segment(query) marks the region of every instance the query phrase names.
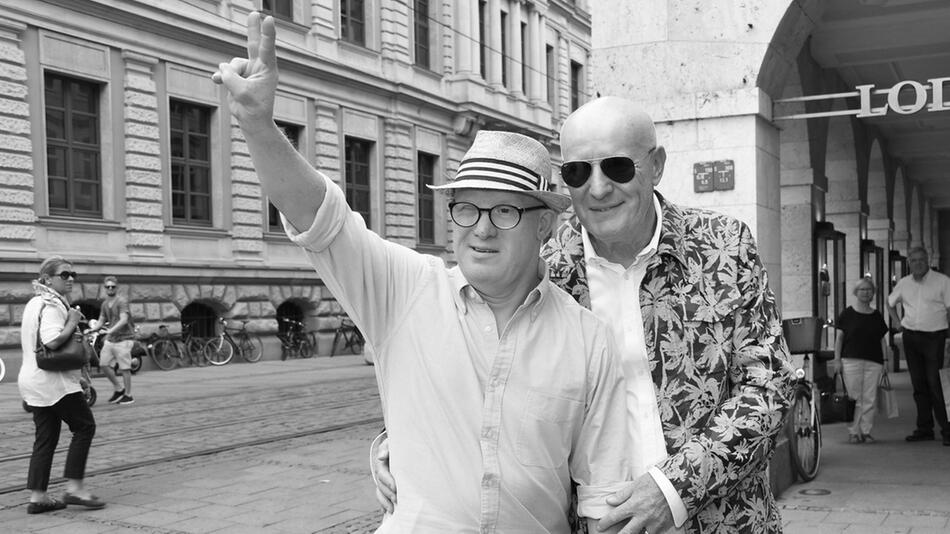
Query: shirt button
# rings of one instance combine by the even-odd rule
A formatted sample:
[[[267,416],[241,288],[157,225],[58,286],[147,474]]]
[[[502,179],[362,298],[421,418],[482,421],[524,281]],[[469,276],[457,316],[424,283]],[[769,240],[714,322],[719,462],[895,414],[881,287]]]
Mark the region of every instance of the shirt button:
[[[484,330],[485,330],[486,333],[490,333],[492,331],[492,327],[490,326],[486,326]]]

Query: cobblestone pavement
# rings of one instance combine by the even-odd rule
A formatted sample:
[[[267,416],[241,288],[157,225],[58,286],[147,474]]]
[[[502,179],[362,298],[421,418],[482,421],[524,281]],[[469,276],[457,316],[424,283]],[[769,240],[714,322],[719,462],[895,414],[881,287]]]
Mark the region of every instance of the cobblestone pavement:
[[[133,379],[136,403],[130,406],[96,405],[98,432],[92,448],[87,485],[110,504],[101,511],[83,511],[75,507],[34,517],[24,513],[28,494],[23,487],[32,432],[31,417],[21,410],[15,383],[0,382],[0,532],[5,533],[317,533],[372,533],[380,521],[368,467],[368,445],[381,425],[372,367],[364,365],[361,357],[342,357],[227,365],[223,367],[144,372]],[[909,444],[902,440],[913,424],[913,406],[906,372],[891,375],[901,401],[901,417],[875,423],[875,445],[848,445],[845,424],[825,425],[821,472],[812,483],[792,485],[778,500],[787,534],[854,533],[950,533],[950,482],[946,475],[950,460],[950,448],[935,442]],[[102,399],[108,398],[110,386],[103,377],[95,380]],[[52,475],[61,475],[63,454],[58,452]],[[54,494],[62,491],[61,481],[51,487]],[[60,445],[66,445],[69,432],[64,432]]]
[[[100,511],[83,511],[74,506],[55,513],[33,516],[25,514],[26,489],[0,493],[0,532],[139,532],[165,533],[208,532],[371,532],[380,520],[368,468],[368,445],[381,426],[379,402],[372,370],[360,357],[344,357],[278,361],[144,373],[133,377],[133,406],[106,405],[110,387],[105,379],[94,380],[103,400],[94,407],[98,428],[88,467],[87,485],[110,505]],[[23,488],[32,437],[32,420],[21,408],[14,383],[0,383],[0,488]],[[64,430],[52,476],[60,475],[69,433]],[[61,482],[50,487],[54,494],[63,491]]]

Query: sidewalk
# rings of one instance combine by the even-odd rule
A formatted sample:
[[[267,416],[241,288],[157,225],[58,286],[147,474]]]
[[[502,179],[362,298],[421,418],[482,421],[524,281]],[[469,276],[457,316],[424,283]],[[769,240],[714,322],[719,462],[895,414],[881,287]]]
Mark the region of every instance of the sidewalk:
[[[28,516],[24,509],[29,494],[24,490],[0,495],[0,533],[229,533],[372,533],[380,519],[369,474],[367,448],[379,424],[364,424],[324,433],[91,476],[86,484],[110,504],[101,511],[85,511],[72,507],[50,514]],[[847,445],[847,428],[842,424],[825,425],[821,469],[815,481],[791,486],[778,500],[787,534],[857,533],[950,533],[950,449],[939,442],[907,443],[902,438],[912,430],[914,414],[908,376],[905,372],[890,375],[901,400],[901,417],[892,420],[878,419],[873,432],[879,443],[868,445]],[[213,407],[215,400],[242,390],[259,395],[288,391],[306,400],[351,383],[371,388],[374,368],[364,365],[361,357],[339,357],[229,365],[224,367],[141,373],[135,377],[136,404],[128,406],[97,405],[94,409],[101,428],[90,459],[106,454],[109,432],[120,432],[117,420],[137,414],[148,424],[176,401],[184,398],[182,425],[200,422],[208,415],[199,410],[190,416],[185,407]],[[32,424],[20,407],[15,385],[3,381],[0,390],[0,437],[8,441],[5,425],[21,427]],[[302,427],[301,417],[316,418],[341,409],[326,401],[313,404],[311,412],[301,412],[297,412],[274,410],[273,420],[291,430]],[[344,421],[379,415],[377,404],[360,412],[345,413]],[[117,443],[114,449],[135,456],[135,449]],[[61,463],[54,463],[53,476],[61,475]],[[62,493],[62,484],[51,487],[54,494]],[[239,406],[233,416],[240,417],[246,409]],[[205,434],[208,441],[222,436]],[[337,405],[343,395],[333,395]],[[65,429],[61,443],[69,438]]]
[[[876,418],[872,433],[877,440],[874,444],[851,445],[847,443],[847,429],[844,423],[824,425],[820,472],[814,481],[803,484],[796,484],[787,489],[778,501],[785,524],[785,534],[848,533],[908,533],[917,534],[950,532],[950,447],[943,446],[939,438],[930,442],[908,443],[903,438],[914,429],[915,409],[907,371],[889,374],[900,401],[900,416],[894,419]]]

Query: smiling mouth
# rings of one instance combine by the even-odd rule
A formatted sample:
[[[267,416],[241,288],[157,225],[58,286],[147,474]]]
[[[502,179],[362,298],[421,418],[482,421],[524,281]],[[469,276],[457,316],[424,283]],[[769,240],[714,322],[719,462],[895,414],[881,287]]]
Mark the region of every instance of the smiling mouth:
[[[492,249],[482,248],[474,246],[469,247],[474,251],[476,252],[483,253],[497,253],[497,250]]]

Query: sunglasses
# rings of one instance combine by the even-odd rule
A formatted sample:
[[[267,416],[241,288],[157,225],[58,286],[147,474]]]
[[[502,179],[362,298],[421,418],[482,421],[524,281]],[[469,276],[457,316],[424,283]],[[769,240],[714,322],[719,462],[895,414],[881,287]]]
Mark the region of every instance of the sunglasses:
[[[78,273],[74,271],[64,271],[59,273],[58,274],[58,275],[61,279],[65,281],[69,279],[71,276],[74,280],[78,279]]]
[[[108,290],[109,289],[115,289],[118,287],[115,285],[107,285],[103,287]]]
[[[614,156],[598,159],[567,161],[560,166],[562,179],[567,186],[574,188],[582,187],[588,180],[593,170],[593,165],[598,162],[601,170],[606,177],[617,183],[629,183],[636,175],[640,161],[626,156]],[[648,150],[647,157],[654,151],[655,147]]]

